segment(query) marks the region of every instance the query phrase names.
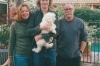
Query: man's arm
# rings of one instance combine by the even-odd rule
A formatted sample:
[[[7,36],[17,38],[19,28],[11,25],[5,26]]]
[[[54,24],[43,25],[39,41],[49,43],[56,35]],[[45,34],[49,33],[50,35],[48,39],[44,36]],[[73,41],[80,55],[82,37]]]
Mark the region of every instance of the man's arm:
[[[82,54],[86,46],[86,42],[84,41],[82,41],[81,44],[80,49],[80,53],[82,50]]]
[[[80,56],[82,56],[82,54],[86,46],[87,39],[88,33],[85,25],[83,21],[82,22],[81,28],[80,39],[81,43],[80,44]]]

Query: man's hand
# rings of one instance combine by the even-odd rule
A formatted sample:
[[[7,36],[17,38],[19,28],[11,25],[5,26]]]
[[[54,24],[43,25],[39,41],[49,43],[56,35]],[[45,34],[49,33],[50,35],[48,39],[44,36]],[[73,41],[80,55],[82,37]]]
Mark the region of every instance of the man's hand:
[[[56,53],[56,57],[58,55],[57,51]]]
[[[81,59],[83,56],[81,52],[80,55]]]
[[[35,36],[35,40],[36,42],[41,39],[42,39],[42,35],[40,34]]]
[[[43,30],[51,28],[52,24],[49,22],[46,23],[41,25],[40,26],[40,30]]]

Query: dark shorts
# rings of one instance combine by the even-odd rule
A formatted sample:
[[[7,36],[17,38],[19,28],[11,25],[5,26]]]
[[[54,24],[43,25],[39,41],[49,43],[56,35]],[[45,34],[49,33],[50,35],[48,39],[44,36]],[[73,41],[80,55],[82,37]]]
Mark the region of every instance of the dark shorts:
[[[59,55],[57,55],[56,60],[56,66],[81,66],[81,57],[79,56],[80,57],[70,58],[65,58]]]

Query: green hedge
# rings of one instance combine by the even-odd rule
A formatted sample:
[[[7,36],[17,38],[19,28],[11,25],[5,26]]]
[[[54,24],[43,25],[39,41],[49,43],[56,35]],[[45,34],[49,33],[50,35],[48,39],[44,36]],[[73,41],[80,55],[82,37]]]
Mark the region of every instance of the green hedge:
[[[90,20],[95,21],[100,20],[100,11],[96,9],[95,10],[91,10],[91,9],[87,7],[83,7],[81,8],[76,8],[75,10],[75,14],[74,12],[75,16],[76,16],[83,19],[84,21],[88,22]]]
[[[73,14],[77,17],[81,18],[85,21],[87,22],[91,20],[93,21],[97,21],[98,20],[99,22],[100,18],[100,10],[94,9],[96,10],[92,10],[88,7],[83,7],[81,8],[75,8],[75,13]],[[59,18],[65,17],[64,16],[63,11],[63,7],[62,6],[58,6],[55,10],[58,14]]]

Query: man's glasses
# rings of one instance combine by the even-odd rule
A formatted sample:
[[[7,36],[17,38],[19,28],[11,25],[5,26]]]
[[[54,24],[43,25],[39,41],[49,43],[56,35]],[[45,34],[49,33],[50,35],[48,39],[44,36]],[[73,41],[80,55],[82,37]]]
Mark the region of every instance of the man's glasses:
[[[69,11],[67,10],[71,10],[70,11],[74,8],[67,8],[63,10]]]

